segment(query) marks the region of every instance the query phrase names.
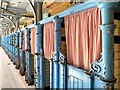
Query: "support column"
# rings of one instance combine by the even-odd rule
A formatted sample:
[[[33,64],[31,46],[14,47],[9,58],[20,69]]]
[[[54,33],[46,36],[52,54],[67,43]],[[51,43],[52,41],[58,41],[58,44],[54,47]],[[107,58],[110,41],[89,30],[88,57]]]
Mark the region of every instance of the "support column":
[[[44,79],[44,63],[43,48],[43,25],[37,24],[36,27],[36,41],[35,56],[35,67],[34,65],[35,69],[35,79],[36,83],[34,84],[36,84],[36,88],[45,88],[44,81],[45,77]]]
[[[114,52],[113,47],[114,42],[113,44],[114,34],[114,32],[116,25],[114,25],[114,10],[117,6],[117,3],[115,2],[102,2],[101,4],[100,2],[99,8],[101,9],[102,17],[102,23],[101,27],[102,33],[102,49],[103,65],[103,73],[101,78],[100,78],[104,83],[103,87],[105,87],[106,89],[108,83],[108,88],[110,84],[111,87],[112,86],[114,85],[116,79],[114,77],[114,65],[113,50]]]
[[[32,79],[32,68],[31,55],[30,41],[30,29],[26,28],[26,33],[25,37],[26,39],[25,43],[26,57],[26,70],[25,79],[27,83],[28,81],[28,85],[32,84],[33,80]]]
[[[19,18],[16,18],[16,27],[14,32],[17,32],[19,27]]]
[[[26,51],[22,50],[23,46],[23,31],[20,31],[20,38],[19,42],[20,54],[20,69],[19,70],[21,71],[19,71],[21,75],[24,75],[25,73],[25,52]]]
[[[16,69],[18,69],[20,64],[20,60],[19,53],[20,55],[19,46],[19,32],[16,32]]]
[[[13,58],[13,63],[15,66],[15,57],[16,53],[15,44],[15,39],[16,37],[14,32],[13,34],[13,56],[12,54]]]
[[[37,0],[35,0],[34,5],[35,12],[36,18],[35,16],[36,21],[36,25],[41,19],[42,21],[42,8],[43,2],[37,2]]]
[[[59,88],[59,50],[61,43],[61,24],[63,21],[63,19],[61,19],[56,16],[54,20],[53,21],[55,24],[54,31],[55,39],[53,40],[55,40],[54,44],[55,50],[54,54],[55,53],[54,59],[53,63],[54,61],[54,71],[53,69],[54,73],[54,76],[53,77],[54,81],[52,81],[54,86],[51,88]]]

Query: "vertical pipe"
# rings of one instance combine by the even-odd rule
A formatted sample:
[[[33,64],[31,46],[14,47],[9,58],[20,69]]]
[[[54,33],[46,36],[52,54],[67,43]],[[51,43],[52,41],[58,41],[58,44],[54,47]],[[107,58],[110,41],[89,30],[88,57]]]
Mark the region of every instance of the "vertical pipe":
[[[55,55],[54,60],[55,58],[54,63],[54,71],[55,69],[54,76],[55,74],[54,79],[54,87],[52,88],[59,88],[59,62],[58,64],[59,60],[59,50],[61,43],[61,24],[63,20],[57,17],[54,17],[56,18],[52,21],[55,23],[54,31],[55,37],[55,41],[54,45],[55,49]]]
[[[102,53],[103,57],[102,55],[103,59],[103,76],[101,78],[102,81],[107,82],[109,83],[111,80],[112,85],[114,82],[114,62],[113,53],[114,49],[113,51],[113,46],[114,32],[116,25],[114,25],[114,10],[116,6],[117,8],[117,3],[113,2],[102,2],[101,4],[100,2],[99,8],[101,9],[102,13],[102,23],[101,27],[102,33]]]

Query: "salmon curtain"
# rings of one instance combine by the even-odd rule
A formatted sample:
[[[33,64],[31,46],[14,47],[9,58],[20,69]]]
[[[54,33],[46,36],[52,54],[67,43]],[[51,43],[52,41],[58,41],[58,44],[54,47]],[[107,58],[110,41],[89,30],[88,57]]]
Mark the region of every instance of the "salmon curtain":
[[[26,42],[25,37],[25,33],[26,31],[24,29],[23,34],[23,41],[22,50],[25,50],[25,40]]]
[[[67,53],[67,60],[68,64],[78,67],[83,69],[88,70],[90,69],[90,65],[93,61],[98,60],[101,58],[102,44],[102,34],[100,28],[99,29],[101,22],[101,13],[99,9],[95,7],[73,15],[67,16],[65,18],[65,33],[66,37]]]
[[[31,29],[31,37],[30,35],[31,41],[31,54],[34,54],[35,52],[35,47],[36,41],[35,43],[36,39],[36,28],[34,27],[32,28]]]
[[[54,23],[53,22],[49,22],[51,23],[44,24],[44,40],[43,38],[44,44],[44,55],[46,59],[50,60],[53,52],[54,52]]]

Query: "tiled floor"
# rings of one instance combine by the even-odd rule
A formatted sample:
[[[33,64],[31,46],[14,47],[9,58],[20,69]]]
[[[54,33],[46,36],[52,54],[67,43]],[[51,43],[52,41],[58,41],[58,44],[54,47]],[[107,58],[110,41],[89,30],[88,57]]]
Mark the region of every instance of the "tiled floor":
[[[13,65],[13,64],[10,59],[9,59],[7,55],[2,48],[1,46],[0,49],[0,89],[3,88],[34,88],[34,86],[28,86],[24,80],[26,79],[24,79],[25,77],[20,75],[19,72],[19,70],[15,69],[15,65]]]

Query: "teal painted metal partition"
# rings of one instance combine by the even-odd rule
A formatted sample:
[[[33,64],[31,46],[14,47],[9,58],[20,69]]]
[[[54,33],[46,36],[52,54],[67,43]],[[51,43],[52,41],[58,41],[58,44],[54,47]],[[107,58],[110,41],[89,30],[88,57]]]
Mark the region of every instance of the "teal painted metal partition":
[[[58,89],[63,88],[67,89],[72,88],[91,88],[89,89],[96,88],[105,88],[105,89],[109,88],[113,88],[114,84],[116,80],[114,77],[113,66],[114,66],[113,57],[113,35],[115,27],[114,22],[114,12],[118,6],[118,3],[116,2],[89,2],[88,0],[88,2],[74,6],[67,10],[61,13],[51,17],[44,19],[39,22],[40,24],[44,24],[49,22],[54,21],[55,23],[55,53],[54,51],[50,66],[50,88],[53,89]],[[102,12],[102,23],[101,27],[102,33],[102,58],[98,61],[92,63],[91,65],[91,69],[90,71],[86,71],[81,69],[79,69],[73,66],[67,65],[64,55],[61,54],[59,47],[60,49],[61,35],[60,37],[61,30],[61,26],[60,28],[61,22],[60,24],[57,20],[61,19],[65,16],[73,14],[90,8],[95,7],[95,6],[99,6]],[[56,30],[60,30],[58,31],[56,31]],[[104,63],[104,67],[103,65]],[[72,12],[74,13],[71,13]]]
[[[44,77],[45,73],[44,68],[44,57],[43,52],[44,54],[43,45],[43,24],[53,21],[55,24],[54,30],[55,34],[54,35],[55,39],[55,43],[54,48],[55,46],[55,50],[53,53],[52,58],[50,61],[50,88],[53,89],[59,89],[63,88],[66,89],[73,88],[73,89],[77,88],[81,89],[86,88],[92,89],[90,90],[97,88],[105,88],[103,89],[113,88],[116,81],[115,77],[114,79],[114,75],[113,48],[113,34],[116,26],[114,24],[114,12],[118,6],[118,2],[91,2],[89,1],[82,4],[78,4],[61,13],[60,13],[55,16],[54,16],[41,20],[38,25],[36,25],[36,41],[35,62],[35,66],[34,64],[35,72],[35,78],[36,84],[35,82],[36,88],[45,88],[44,81],[45,83]],[[91,64],[91,68],[90,71],[86,71],[67,64],[65,56],[60,52],[61,34],[61,23],[63,23],[63,17],[66,16],[94,7],[95,7],[97,6],[101,9],[102,15],[102,23],[101,27],[102,33],[102,58],[98,61],[96,61]],[[32,74],[31,69],[31,62],[30,43],[30,29],[28,28],[26,28],[26,50],[25,52],[26,56],[25,60],[26,58],[25,64],[26,62],[26,80],[29,84],[32,80],[31,75]],[[4,49],[7,54],[10,54],[11,59],[15,62],[15,57],[16,49],[14,45],[15,45],[15,33],[10,34],[12,35],[7,35],[3,37],[2,38],[2,45]],[[24,53],[21,49],[21,60],[20,65],[23,69],[23,66],[21,66],[24,62],[23,57],[24,57],[23,53]],[[22,34],[20,31],[20,48],[22,48]],[[12,53],[11,54],[9,53],[8,52],[8,51]],[[11,45],[8,44],[12,43],[11,44]],[[10,36],[10,40],[9,38]]]

